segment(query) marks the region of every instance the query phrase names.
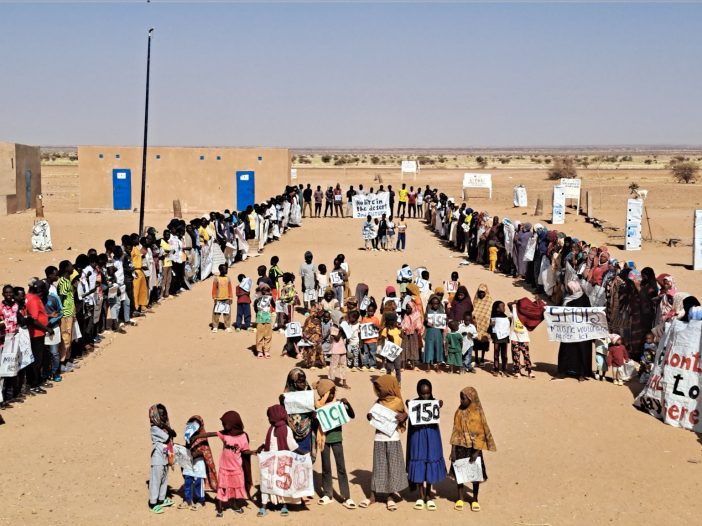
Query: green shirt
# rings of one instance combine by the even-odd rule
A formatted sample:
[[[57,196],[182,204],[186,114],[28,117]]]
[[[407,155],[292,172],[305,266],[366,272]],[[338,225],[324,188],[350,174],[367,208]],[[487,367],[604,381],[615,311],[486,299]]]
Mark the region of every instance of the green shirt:
[[[330,444],[342,443],[342,427],[340,427],[333,429],[329,431],[325,434],[325,443]]]
[[[69,279],[62,277],[57,281],[57,290],[63,305],[63,318],[69,318],[75,316],[75,305],[73,288]]]

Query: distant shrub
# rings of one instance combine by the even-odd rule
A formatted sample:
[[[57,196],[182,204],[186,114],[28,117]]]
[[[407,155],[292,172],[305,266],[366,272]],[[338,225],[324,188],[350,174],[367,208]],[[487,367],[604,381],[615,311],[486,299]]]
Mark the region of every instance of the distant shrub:
[[[331,155],[326,154],[321,156],[321,161],[324,163],[328,163],[330,162],[332,158]]]
[[[573,178],[577,177],[577,172],[574,160],[568,157],[556,157],[553,161],[553,166],[550,167],[548,171],[548,180],[557,180],[561,178]]]
[[[484,169],[487,166],[488,162],[486,158],[482,156],[477,156],[476,159],[476,161],[479,166]]]
[[[376,155],[374,155],[370,157],[370,160],[373,165],[376,165],[380,163],[380,157]]]
[[[669,166],[674,179],[679,183],[695,183],[698,178],[699,166],[697,163],[686,161],[679,162],[674,162]]]

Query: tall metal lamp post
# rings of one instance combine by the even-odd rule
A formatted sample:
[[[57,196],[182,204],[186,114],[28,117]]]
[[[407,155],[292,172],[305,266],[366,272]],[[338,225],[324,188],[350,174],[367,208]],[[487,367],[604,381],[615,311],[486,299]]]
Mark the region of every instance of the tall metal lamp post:
[[[149,28],[148,33],[147,64],[146,81],[145,114],[144,129],[143,150],[141,185],[139,225],[139,234],[140,236],[144,235],[144,214],[145,202],[146,180],[147,152],[148,123],[149,107],[149,90],[150,68],[150,55],[152,34],[155,28]]]

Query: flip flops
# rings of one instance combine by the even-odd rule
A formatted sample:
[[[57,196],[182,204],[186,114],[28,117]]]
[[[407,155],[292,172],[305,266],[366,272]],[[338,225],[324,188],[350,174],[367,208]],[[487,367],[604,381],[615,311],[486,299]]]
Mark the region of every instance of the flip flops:
[[[425,510],[426,508],[424,501],[420,499],[418,499],[415,503],[413,507],[414,510]]]
[[[456,501],[456,502],[453,510],[459,511],[463,511],[464,507],[464,502],[461,500]]]
[[[325,506],[332,503],[333,502],[332,499],[325,495],[320,499],[317,501],[318,505]]]
[[[289,510],[285,506],[281,509],[280,514],[283,517],[287,517],[289,514]]]
[[[427,510],[432,511],[436,511],[437,509],[437,507],[434,501],[430,500],[428,502],[427,500],[426,506]]]
[[[156,505],[150,508],[150,512],[156,514],[163,514],[165,510],[160,506],[162,505]]]
[[[355,502],[351,499],[347,499],[342,505],[346,508],[351,510],[356,509],[357,509],[357,506]]]
[[[475,501],[471,503],[471,511],[475,512],[479,512],[481,509],[480,504],[476,501]]]
[[[388,511],[393,511],[391,512],[397,511],[397,505],[392,499],[388,499],[386,506],[387,506]]]
[[[359,507],[363,509],[370,508],[368,507],[372,504],[371,503],[370,499],[365,499],[359,503]]]
[[[163,502],[161,505],[162,508],[169,507],[174,505],[174,501],[169,498],[165,498]]]

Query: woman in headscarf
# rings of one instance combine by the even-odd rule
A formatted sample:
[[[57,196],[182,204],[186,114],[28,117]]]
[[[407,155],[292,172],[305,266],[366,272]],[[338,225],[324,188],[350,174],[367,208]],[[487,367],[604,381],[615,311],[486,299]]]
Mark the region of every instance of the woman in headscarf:
[[[204,422],[201,416],[195,415],[190,417],[186,424],[184,436],[186,446],[190,452],[193,460],[191,472],[183,468],[185,498],[184,503],[189,507],[196,510],[195,503],[200,503],[203,507],[205,503],[205,494],[202,481],[213,491],[217,491],[217,473],[208,439],[202,436],[207,433]]]
[[[599,285],[603,285],[603,278],[605,274],[609,269],[610,253],[605,249],[600,252],[597,262],[598,261],[597,265],[593,267],[589,274],[589,282],[594,286]]]
[[[560,342],[558,357],[558,377],[563,378],[569,375],[577,376],[579,381],[583,381],[591,377],[593,372],[592,367],[592,340],[568,343]],[[583,292],[580,283],[576,281],[572,281],[565,285],[568,293],[564,299],[563,306],[570,307],[590,307],[590,303],[588,298]]]
[[[621,335],[631,357],[635,360],[639,361],[642,350],[644,336],[648,330],[644,330],[641,320],[641,298],[639,290],[641,279],[641,274],[637,269],[628,267],[621,273],[623,284],[619,289],[620,299],[620,309],[623,321]]]
[[[316,414],[314,411],[306,413],[288,415],[288,424],[292,431],[295,440],[303,452],[309,452],[314,463],[316,456],[316,442],[315,438],[316,426]],[[293,368],[289,373],[287,377],[284,393],[304,391],[312,390],[306,378],[305,372],[299,368]],[[281,404],[283,402],[281,397]]]
[[[656,304],[655,300],[658,295],[658,286],[655,274],[651,267],[644,267],[641,272],[641,280],[639,292],[641,304],[641,324],[644,334],[650,331],[655,322],[656,310]]]
[[[479,286],[473,299],[473,323],[478,333],[474,343],[475,362],[477,366],[481,366],[485,358],[485,352],[489,350],[490,342],[490,336],[488,332],[490,325],[492,304],[493,302],[486,284],[482,282]]]
[[[449,312],[448,310],[449,319],[461,323],[466,313],[472,314],[473,310],[473,304],[465,286],[461,285],[457,289],[453,299],[449,305]]]
[[[479,461],[482,468],[482,481],[473,482],[473,499],[471,503],[471,510],[476,512],[481,510],[478,500],[480,483],[488,480],[483,454],[484,450],[496,452],[496,445],[487,422],[481,402],[476,389],[472,387],[467,387],[460,392],[460,404],[454,415],[454,424],[450,440],[451,448],[450,462],[454,462],[463,459],[468,459],[471,464]],[[463,485],[459,484],[457,500],[455,506],[455,510],[462,511],[464,506],[464,500],[468,500]]]
[[[321,368],[325,366],[325,361],[322,349],[322,320],[325,310],[319,305],[312,305],[310,314],[306,319],[302,328],[302,336],[306,342],[310,344],[304,348],[303,352],[305,367],[309,368],[316,367]]]
[[[402,398],[400,386],[395,377],[391,375],[382,375],[373,381],[374,392],[377,397],[377,404],[394,412],[398,424],[394,432],[389,436],[379,430],[376,430],[374,443],[373,458],[373,469],[371,483],[371,497],[362,501],[359,507],[366,508],[377,499],[385,497],[388,511],[394,511],[398,508],[392,496],[409,487],[400,437],[400,433],[405,430],[408,417]],[[369,421],[373,420],[373,415],[369,412],[367,416]]]
[[[528,262],[525,258],[526,253],[529,242],[533,235],[531,231],[532,225],[529,223],[525,223],[522,227],[521,231],[517,234],[515,239],[516,257],[515,264],[517,268],[517,277],[522,279],[526,277]]]
[[[674,278],[668,274],[661,274],[657,276],[656,280],[660,288],[657,300],[657,306],[655,324],[657,326],[669,319],[669,315],[673,307],[673,299],[677,291]]]
[[[424,307],[421,296],[421,292],[419,288],[416,283],[411,283],[407,285],[407,294],[410,296],[415,308],[414,310],[418,311],[423,320],[424,317]]]
[[[439,296],[435,294],[430,297],[428,304],[424,321],[425,326],[424,353],[423,361],[427,366],[428,371],[434,364],[436,372],[440,372],[439,365],[444,363],[444,340],[446,324],[446,316],[444,307]],[[440,322],[443,318],[443,323]]]

